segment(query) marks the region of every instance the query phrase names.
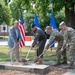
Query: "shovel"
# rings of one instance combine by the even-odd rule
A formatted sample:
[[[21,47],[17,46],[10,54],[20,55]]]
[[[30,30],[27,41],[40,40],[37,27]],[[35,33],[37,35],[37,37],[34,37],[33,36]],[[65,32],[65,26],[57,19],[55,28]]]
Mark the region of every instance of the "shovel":
[[[9,52],[9,53],[14,50],[19,43],[19,41],[16,45],[16,46],[13,47]]]
[[[27,54],[25,58],[20,60],[22,61],[20,62],[27,62],[29,60],[28,57],[31,49],[29,49]]]
[[[52,57],[53,56],[61,55],[64,50],[68,45],[67,46],[66,45],[62,51],[58,51],[57,53],[49,55],[50,56]]]
[[[41,59],[39,58],[45,53],[42,52],[39,56],[34,59],[34,62],[36,62]]]

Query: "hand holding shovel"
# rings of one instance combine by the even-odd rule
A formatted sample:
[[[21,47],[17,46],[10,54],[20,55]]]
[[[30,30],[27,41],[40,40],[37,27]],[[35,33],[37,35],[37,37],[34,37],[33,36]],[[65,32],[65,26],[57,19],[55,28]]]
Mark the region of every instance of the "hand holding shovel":
[[[16,46],[13,47],[9,52],[13,51],[17,46],[19,43],[19,41],[16,45]]]

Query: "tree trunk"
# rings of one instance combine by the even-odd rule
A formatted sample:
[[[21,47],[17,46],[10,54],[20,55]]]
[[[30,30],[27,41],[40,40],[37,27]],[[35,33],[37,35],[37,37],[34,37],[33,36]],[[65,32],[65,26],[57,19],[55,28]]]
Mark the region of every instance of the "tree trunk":
[[[69,26],[75,29],[75,14],[74,7],[74,3],[72,6],[72,9],[70,9],[65,6],[65,10],[66,22],[67,26]]]

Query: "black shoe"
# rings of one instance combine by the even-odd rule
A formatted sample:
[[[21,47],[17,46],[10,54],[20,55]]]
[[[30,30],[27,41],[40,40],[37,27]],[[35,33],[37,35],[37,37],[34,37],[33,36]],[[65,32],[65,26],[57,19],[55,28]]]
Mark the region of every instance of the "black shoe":
[[[61,64],[67,64],[67,61],[62,61]]]
[[[57,66],[61,65],[61,62],[57,62],[52,66]]]
[[[73,69],[75,67],[72,65],[67,65],[69,66],[65,66],[64,69]]]

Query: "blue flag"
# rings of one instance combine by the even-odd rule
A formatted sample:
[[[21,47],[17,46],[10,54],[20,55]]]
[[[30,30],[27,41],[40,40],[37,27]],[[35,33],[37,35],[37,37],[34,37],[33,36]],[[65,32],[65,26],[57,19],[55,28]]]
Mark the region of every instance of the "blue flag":
[[[57,29],[57,28],[54,15],[52,11],[51,10],[51,14],[50,25],[54,28],[52,29]],[[54,39],[50,45],[50,48],[54,47]]]
[[[37,16],[38,15],[34,14],[34,23],[36,26],[36,27],[40,28],[40,27]]]
[[[54,28],[52,29],[57,29],[57,28],[54,15],[52,11],[51,10],[51,14],[50,25]]]

